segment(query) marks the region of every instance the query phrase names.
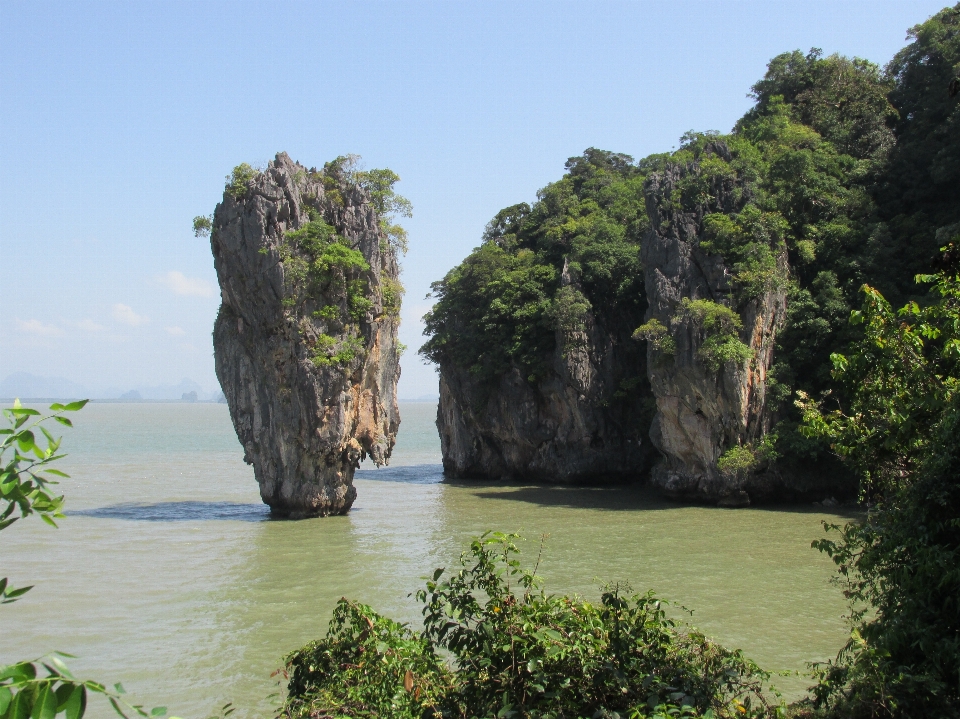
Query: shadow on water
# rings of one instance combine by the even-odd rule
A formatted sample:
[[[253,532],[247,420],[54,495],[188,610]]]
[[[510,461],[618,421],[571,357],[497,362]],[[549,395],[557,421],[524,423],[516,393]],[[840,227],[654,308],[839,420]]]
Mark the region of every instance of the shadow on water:
[[[123,503],[103,507],[66,512],[71,516],[84,516],[109,519],[120,519],[134,521],[165,522],[219,520],[257,522],[271,520],[270,508],[265,505],[249,503],[193,501],[169,501],[149,504],[133,503]]]
[[[439,464],[420,464],[416,465],[386,467],[368,470],[356,470],[355,479],[416,484],[438,484],[444,481],[443,466]]]
[[[257,503],[194,501],[185,500],[150,503],[121,503],[97,508],[69,511],[67,515],[132,521],[163,522],[225,520],[232,521],[259,522],[273,520],[282,521],[286,518],[273,516],[268,506]],[[365,480],[417,484],[437,484],[444,480],[442,465],[423,465],[388,467],[375,470],[361,470],[356,473],[356,478]]]
[[[530,503],[545,507],[618,511],[661,511],[695,507],[717,509],[717,505],[675,501],[665,497],[652,487],[646,486],[604,485],[573,486],[532,485],[514,482],[491,482],[468,480],[447,480],[446,484],[475,490],[474,494],[477,498]],[[864,515],[864,510],[856,506],[837,506],[828,508],[818,504],[791,502],[761,503],[753,505],[747,509],[763,511],[820,514],[830,514],[849,520],[860,518]],[[732,508],[723,511],[737,511]]]

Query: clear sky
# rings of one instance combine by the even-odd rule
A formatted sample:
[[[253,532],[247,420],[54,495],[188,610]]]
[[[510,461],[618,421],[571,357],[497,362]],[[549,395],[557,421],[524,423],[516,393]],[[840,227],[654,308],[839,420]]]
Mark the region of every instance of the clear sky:
[[[4,290],[0,307],[0,379],[16,371],[63,377],[90,387],[172,384],[188,376],[211,391],[217,388],[210,335],[219,300],[208,241],[192,236],[191,219],[214,210],[230,168],[241,162],[263,163],[281,150],[310,167],[346,153],[362,154],[367,167],[390,167],[403,178],[397,189],[415,204],[403,277],[407,288],[400,339],[411,347],[402,360],[401,398],[436,392],[436,374],[417,357],[429,286],[478,244],[484,224],[503,206],[534,199],[536,190],[561,176],[565,159],[592,146],[640,157],[672,148],[688,129],[727,131],[751,103],[746,94],[776,53],[814,47],[884,63],[905,44],[906,30],[946,5],[945,0],[706,2],[681,1],[479,2],[268,2],[216,1],[56,2],[0,0],[0,265]]]

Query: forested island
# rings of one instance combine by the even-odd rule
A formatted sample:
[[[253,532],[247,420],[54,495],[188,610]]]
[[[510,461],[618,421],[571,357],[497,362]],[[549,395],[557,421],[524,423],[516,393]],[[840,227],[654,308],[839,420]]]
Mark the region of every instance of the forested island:
[[[820,500],[855,497],[858,479],[831,449],[832,439],[801,430],[804,407],[849,408],[855,394],[836,375],[836,356],[865,334],[848,320],[875,291],[894,307],[930,297],[930,283],[913,279],[932,272],[940,249],[960,231],[960,137],[958,133],[955,10],[947,10],[915,30],[915,40],[883,69],[865,60],[796,51],[777,56],[751,91],[756,103],[729,133],[689,132],[678,150],[635,160],[627,155],[592,148],[567,161],[565,177],[538,191],[537,202],[506,207],[488,223],[481,246],[433,286],[437,304],[427,318],[428,340],[421,353],[440,367],[441,399],[438,422],[447,472],[466,477],[534,476],[549,481],[647,477],[673,496],[737,504],[772,498]],[[870,428],[877,436],[889,432],[885,421]]]
[[[400,422],[396,391],[402,347],[396,338],[403,288],[399,280],[398,255],[405,251],[406,233],[388,220],[392,213],[409,214],[409,203],[391,189],[400,178],[389,170],[360,170],[357,156],[337,157],[318,170],[295,163],[282,152],[261,172],[244,163],[234,168],[214,214],[193,220],[197,236],[209,235],[222,298],[213,336],[216,370],[246,462],[253,465],[263,501],[279,516],[297,518],[347,513],[357,494],[352,482],[355,469],[368,455],[378,467],[388,462]]]

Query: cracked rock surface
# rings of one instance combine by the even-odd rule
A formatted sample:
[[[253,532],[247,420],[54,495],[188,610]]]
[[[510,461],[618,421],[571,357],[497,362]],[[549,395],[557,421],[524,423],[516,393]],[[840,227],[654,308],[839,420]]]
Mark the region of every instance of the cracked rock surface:
[[[647,178],[645,193],[651,228],[641,246],[649,308],[645,319],[655,319],[670,330],[674,351],[665,353],[649,342],[647,369],[657,408],[650,431],[651,440],[664,457],[651,472],[651,483],[674,498],[716,502],[724,506],[742,506],[758,496],[783,495],[784,479],[772,472],[753,472],[745,477],[726,477],[717,469],[717,460],[730,446],[756,444],[770,429],[774,418],[766,398],[767,376],[771,367],[776,336],[786,320],[786,289],[776,286],[747,301],[737,301],[732,294],[733,272],[721,255],[704,253],[699,244],[704,233],[703,218],[710,212],[737,213],[751,199],[747,184],[730,176],[713,179],[708,202],[685,211],[669,201],[673,190],[684,178],[701,173],[699,165],[695,161],[684,165],[671,165]],[[683,299],[715,301],[737,310],[743,325],[738,338],[752,350],[752,358],[742,362],[727,361],[717,371],[707,366],[696,354],[704,340],[704,332],[689,321],[676,321],[676,310]],[[707,150],[729,160],[729,152],[722,142]],[[783,247],[776,260],[780,271],[786,272],[786,251]]]

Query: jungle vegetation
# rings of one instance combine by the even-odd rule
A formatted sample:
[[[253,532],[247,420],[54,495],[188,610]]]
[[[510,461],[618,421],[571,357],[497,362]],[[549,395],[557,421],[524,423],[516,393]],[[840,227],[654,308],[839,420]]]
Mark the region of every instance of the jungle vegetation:
[[[316,368],[344,369],[365,351],[359,325],[375,305],[375,291],[370,282],[370,266],[360,251],[334,228],[334,210],[344,206],[344,196],[358,190],[365,193],[375,210],[382,237],[380,252],[395,257],[407,252],[407,234],[396,218],[412,216],[412,203],[393,189],[401,177],[389,169],[364,169],[359,155],[352,154],[338,157],[324,164],[323,169],[297,173],[301,181],[307,177],[323,185],[323,197],[304,195],[308,219],[301,227],[285,232],[276,249],[276,258],[284,267],[284,295],[282,303],[287,313],[310,317],[321,324],[320,333],[311,332],[310,360]],[[224,193],[238,200],[244,197],[261,172],[247,163],[240,163],[226,177]],[[379,284],[380,303],[385,315],[398,318],[405,288],[401,282],[385,273]],[[213,232],[213,215],[194,217],[193,222],[195,237],[207,237]],[[269,256],[271,249],[263,247],[258,252]]]

